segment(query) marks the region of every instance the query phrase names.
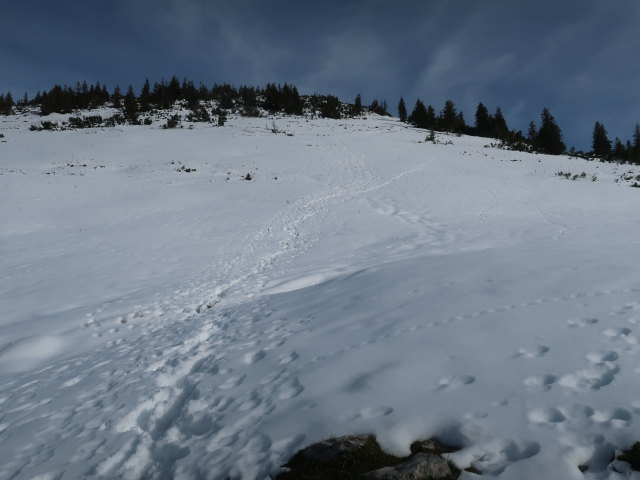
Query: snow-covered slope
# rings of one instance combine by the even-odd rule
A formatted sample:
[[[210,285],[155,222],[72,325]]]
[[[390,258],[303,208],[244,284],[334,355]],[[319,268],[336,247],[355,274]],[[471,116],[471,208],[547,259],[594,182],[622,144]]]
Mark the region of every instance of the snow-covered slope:
[[[0,274],[0,478],[268,478],[299,448],[334,434],[374,432],[383,447],[394,453],[407,453],[412,440],[434,436],[464,448],[450,457],[462,467],[475,466],[487,478],[516,479],[626,478],[612,471],[611,456],[640,438],[640,394],[635,386],[640,372],[640,271],[637,266],[640,191],[617,179],[639,174],[630,167],[486,148],[487,139],[438,135],[438,144],[424,142],[425,133],[384,117],[339,121],[296,118],[276,119],[280,134],[270,132],[271,120],[232,118],[225,127],[198,126],[167,131],[153,126],[54,132],[28,132],[36,117],[0,118]],[[556,175],[559,170],[587,176],[571,181]]]

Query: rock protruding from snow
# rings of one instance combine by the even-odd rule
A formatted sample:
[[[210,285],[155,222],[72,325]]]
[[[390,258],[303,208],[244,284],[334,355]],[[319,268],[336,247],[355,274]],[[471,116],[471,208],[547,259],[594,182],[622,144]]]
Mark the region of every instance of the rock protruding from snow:
[[[324,440],[299,451],[285,466],[290,470],[278,476],[278,480],[318,480],[353,479],[357,478],[373,480],[454,480],[459,476],[460,470],[439,455],[456,450],[444,446],[434,439],[418,441],[411,445],[412,456],[404,458],[395,457],[383,451],[372,435],[350,435],[342,437]]]
[[[457,451],[459,449],[452,447],[446,446],[442,444],[436,439],[432,437],[432,439],[416,441],[411,446],[411,450],[412,454],[421,453],[427,453],[436,455],[440,455],[444,453],[449,453]]]
[[[308,462],[329,463],[333,463],[337,464],[342,462],[349,456],[363,449],[368,441],[373,438],[368,435],[350,435],[342,437],[328,439],[312,445],[300,451],[299,454],[300,458]]]
[[[424,480],[451,479],[455,478],[457,472],[453,471],[449,463],[443,458],[438,455],[427,453],[419,453],[401,464],[391,467],[386,467],[367,473],[362,477],[368,480]]]

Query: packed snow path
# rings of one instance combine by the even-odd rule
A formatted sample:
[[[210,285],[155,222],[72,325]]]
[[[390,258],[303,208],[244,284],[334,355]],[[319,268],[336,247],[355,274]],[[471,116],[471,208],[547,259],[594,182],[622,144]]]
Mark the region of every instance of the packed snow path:
[[[629,167],[487,149],[488,139],[438,135],[439,144],[424,143],[425,133],[380,117],[347,121],[279,119],[279,127],[291,135],[270,133],[263,119],[233,118],[225,128],[200,127],[171,131],[148,127],[62,132],[31,132],[21,116],[0,122],[7,143],[0,143],[0,269],[0,478],[74,479],[79,478],[267,478],[299,448],[331,435],[370,432],[392,453],[406,454],[412,440],[434,436],[464,448],[450,457],[463,468],[473,464],[487,479],[630,478],[613,472],[612,455],[640,438],[640,394],[636,388],[640,367],[640,275],[635,258],[640,227],[636,213],[640,192],[614,179],[639,173]],[[555,172],[587,173],[585,178],[569,182]]]

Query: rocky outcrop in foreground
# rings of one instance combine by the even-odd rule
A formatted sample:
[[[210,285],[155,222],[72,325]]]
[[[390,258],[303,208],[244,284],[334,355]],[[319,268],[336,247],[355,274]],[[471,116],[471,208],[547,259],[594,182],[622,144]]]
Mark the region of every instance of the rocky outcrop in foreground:
[[[384,453],[372,435],[351,435],[342,437],[327,439],[301,450],[284,466],[290,470],[276,477],[280,480],[321,480],[327,479],[399,480],[453,480],[458,478],[461,471],[441,455],[457,450],[442,445],[436,439],[414,442],[411,447],[411,456],[401,458]]]

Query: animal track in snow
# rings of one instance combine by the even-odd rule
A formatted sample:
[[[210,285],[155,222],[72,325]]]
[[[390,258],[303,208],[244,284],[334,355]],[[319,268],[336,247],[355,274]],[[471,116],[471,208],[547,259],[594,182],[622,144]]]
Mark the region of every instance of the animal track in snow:
[[[567,408],[560,408],[564,415],[573,420],[579,421],[583,421],[588,420],[592,417],[595,412],[593,408],[588,405],[580,404],[575,404]]]
[[[469,385],[475,382],[476,378],[474,376],[466,375],[456,375],[452,376],[446,376],[439,379],[438,385],[435,390],[437,391],[442,390],[459,388],[460,387]]]
[[[379,407],[366,407],[361,410],[359,414],[361,418],[367,419],[372,418],[376,418],[389,415],[393,412],[393,408],[386,406]]]
[[[581,318],[579,319],[571,319],[567,321],[567,325],[570,327],[580,327],[580,328],[594,325],[599,322],[599,320],[595,318]]]
[[[634,313],[640,313],[640,303],[634,302],[629,302],[623,306],[616,309],[611,312],[614,315],[626,315]]]
[[[614,362],[619,358],[618,354],[614,351],[609,351],[605,352],[592,352],[585,354],[588,361],[594,364],[601,364],[607,362]]]
[[[542,392],[550,390],[557,379],[556,375],[544,374],[534,375],[525,378],[523,382],[528,389],[532,391],[542,391]]]
[[[630,334],[631,330],[628,328],[611,328],[603,331],[603,335],[610,337],[617,337],[626,336]]]
[[[528,420],[532,423],[539,424],[553,423],[557,423],[564,422],[566,419],[565,415],[559,410],[555,408],[551,407],[541,408],[534,409],[529,411],[527,415]]]
[[[610,338],[613,341],[622,340],[628,343],[637,344],[638,340],[636,336],[631,334],[632,333],[631,329],[624,327],[620,328],[610,328],[603,331],[603,335]]]
[[[528,358],[532,358],[541,357],[545,355],[550,349],[549,347],[542,345],[536,345],[538,346],[523,348],[519,348],[513,358],[523,357]]]
[[[235,387],[239,385],[244,381],[245,375],[235,375],[237,376],[232,376],[230,377],[224,382],[219,386],[219,388],[224,389],[230,389]]]
[[[219,370],[218,359],[216,355],[208,355],[198,360],[193,364],[191,368],[190,373],[206,373],[212,375],[217,374]]]
[[[290,363],[296,360],[299,356],[297,352],[293,352],[283,357],[280,357],[278,363],[281,365],[285,365]]]
[[[73,378],[72,378],[63,383],[63,387],[70,387],[77,384],[78,383],[82,380],[82,377],[78,376]]]
[[[243,357],[244,363],[245,363],[249,365],[256,363],[261,360],[265,357],[266,353],[264,350],[256,350],[258,351],[250,352],[246,353]]]
[[[594,421],[599,422],[612,422],[610,421],[619,422],[631,422],[633,417],[632,413],[626,409],[617,407],[599,411],[594,412],[593,417]]]
[[[541,446],[538,442],[532,441],[527,441],[518,443],[512,440],[507,440],[497,439],[477,447],[472,447],[470,454],[475,458],[471,461],[471,465],[489,476],[499,476],[509,465],[536,456],[541,450]],[[456,453],[449,455],[455,459]]]
[[[299,383],[298,377],[288,381],[280,387],[278,397],[284,400],[293,398],[300,394],[305,388]]]
[[[606,363],[594,365],[593,367],[581,370],[571,374],[564,375],[559,379],[558,384],[564,387],[576,390],[585,390],[587,389],[598,390],[610,384],[614,379],[616,375],[620,370],[619,366],[611,362],[604,362]]]

